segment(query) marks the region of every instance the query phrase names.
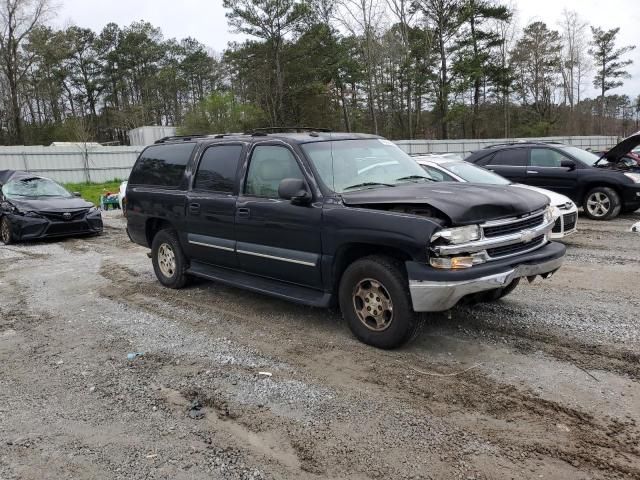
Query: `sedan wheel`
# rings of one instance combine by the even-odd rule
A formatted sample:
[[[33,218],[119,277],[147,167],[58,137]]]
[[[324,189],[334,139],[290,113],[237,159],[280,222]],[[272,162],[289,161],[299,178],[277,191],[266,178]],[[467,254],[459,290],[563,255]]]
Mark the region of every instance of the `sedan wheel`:
[[[611,199],[605,194],[601,192],[595,192],[588,197],[587,204],[587,208],[590,214],[596,217],[602,217],[606,216],[609,212],[611,208]]]
[[[5,217],[0,220],[0,240],[6,245],[13,243],[13,238],[10,221]]]

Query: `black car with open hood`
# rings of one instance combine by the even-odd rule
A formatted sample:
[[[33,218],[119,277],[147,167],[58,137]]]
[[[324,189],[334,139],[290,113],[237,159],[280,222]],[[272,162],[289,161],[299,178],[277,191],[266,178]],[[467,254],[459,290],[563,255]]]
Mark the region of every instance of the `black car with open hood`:
[[[21,241],[64,236],[99,234],[103,229],[101,213],[94,205],[70,193],[63,187],[52,180],[23,171],[3,170],[0,173],[0,241],[5,244]]]
[[[636,161],[628,157],[629,152],[640,144],[640,132],[624,139],[608,151],[598,154],[574,146],[551,142],[527,141],[493,145],[472,153],[464,160],[490,170],[516,183],[520,183],[551,190],[571,198],[577,205],[582,206],[585,214],[590,218],[596,220],[611,220],[620,214],[630,213],[640,208],[640,169]]]

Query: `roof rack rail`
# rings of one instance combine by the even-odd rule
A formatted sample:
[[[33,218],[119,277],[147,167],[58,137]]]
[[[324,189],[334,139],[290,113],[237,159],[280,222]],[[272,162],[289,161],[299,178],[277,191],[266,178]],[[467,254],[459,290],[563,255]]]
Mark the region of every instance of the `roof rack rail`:
[[[286,132],[297,132],[297,133],[309,131],[310,132],[324,132],[326,133],[331,132],[331,129],[324,128],[292,126],[290,127],[270,127],[256,128],[251,130],[246,133],[254,136],[263,136],[269,133]]]
[[[200,138],[210,136],[206,134],[194,134],[192,135],[185,135],[167,136],[155,141],[154,144],[159,144],[171,141],[181,140],[184,141],[189,141],[194,138]]]
[[[552,145],[556,144],[559,145],[563,145],[563,143],[558,141],[550,140],[539,140],[534,139],[530,140],[519,140],[511,142],[505,142],[488,145],[482,148],[487,149],[502,146],[508,146],[530,144],[539,144],[544,145],[548,144]]]

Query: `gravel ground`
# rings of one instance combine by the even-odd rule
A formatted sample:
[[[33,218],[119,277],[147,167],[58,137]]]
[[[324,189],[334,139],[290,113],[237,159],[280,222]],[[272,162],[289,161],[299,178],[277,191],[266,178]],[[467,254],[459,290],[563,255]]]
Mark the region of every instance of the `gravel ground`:
[[[104,236],[0,247],[0,479],[279,479],[324,478],[439,479],[640,478],[640,316],[640,235],[627,231],[640,215],[629,215],[604,224],[581,219],[579,233],[569,238],[567,263],[551,280],[520,285],[511,296],[492,304],[456,308],[447,314],[427,316],[419,334],[407,347],[387,353],[358,344],[335,312],[302,307],[205,281],[180,291],[165,290],[155,281],[147,251],[127,241],[123,220],[109,213]],[[144,353],[131,361],[128,353]]]

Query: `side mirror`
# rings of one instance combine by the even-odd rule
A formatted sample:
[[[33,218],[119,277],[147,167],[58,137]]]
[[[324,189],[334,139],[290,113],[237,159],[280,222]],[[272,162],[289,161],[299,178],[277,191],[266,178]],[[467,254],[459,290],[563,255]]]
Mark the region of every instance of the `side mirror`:
[[[79,192],[72,192],[72,195],[75,197],[81,197],[81,193]]]
[[[312,200],[312,196],[308,189],[304,180],[292,178],[285,178],[279,183],[278,194],[280,198],[290,201],[295,204],[307,204]]]
[[[561,162],[560,166],[564,168],[568,168],[570,172],[571,171],[574,170],[576,167],[575,161],[567,159],[562,159]]]

